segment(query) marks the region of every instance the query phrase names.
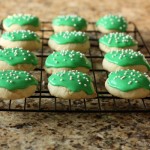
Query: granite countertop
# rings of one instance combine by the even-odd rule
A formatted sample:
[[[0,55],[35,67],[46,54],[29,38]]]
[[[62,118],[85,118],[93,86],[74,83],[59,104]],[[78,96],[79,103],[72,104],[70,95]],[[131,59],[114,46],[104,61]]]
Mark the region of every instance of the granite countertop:
[[[146,150],[150,149],[150,118],[149,114],[142,114],[130,113],[124,114],[120,113],[116,114],[108,113],[110,114],[80,114],[55,113],[11,112],[0,112],[0,149],[5,150],[63,150],[67,149],[104,150]],[[61,14],[75,13],[80,15],[91,21],[96,21],[101,16],[110,12],[123,14],[128,20],[135,22],[142,34],[148,46],[150,47],[150,40],[149,36],[150,30],[150,20],[149,16],[150,8],[150,2],[146,0],[140,0],[132,1],[128,0],[124,1],[116,0],[111,1],[101,0],[102,1],[96,0],[76,0],[72,1],[66,0],[57,0],[53,1],[47,0],[44,1],[40,0],[31,0],[18,1],[20,0],[4,1],[0,0],[1,11],[0,15],[0,19],[14,13],[30,13],[39,16],[43,20],[50,20],[54,17]]]

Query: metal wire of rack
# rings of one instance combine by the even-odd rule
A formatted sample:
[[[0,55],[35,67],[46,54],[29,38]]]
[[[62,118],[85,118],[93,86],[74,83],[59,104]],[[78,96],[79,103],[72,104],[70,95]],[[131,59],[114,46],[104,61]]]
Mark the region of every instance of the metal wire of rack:
[[[17,100],[0,100],[0,111],[16,111],[21,112],[19,111],[26,112],[58,112],[81,113],[97,113],[95,112],[104,113],[129,113],[133,112],[142,113],[150,112],[150,96],[146,98],[133,100],[123,99],[115,97],[108,93],[104,86],[104,83],[108,75],[108,72],[104,70],[101,65],[104,55],[100,50],[98,46],[98,40],[103,34],[96,30],[94,22],[90,22],[88,30],[86,32],[90,38],[91,47],[88,54],[85,55],[91,60],[92,64],[92,68],[89,73],[93,79],[93,82],[98,96],[93,99],[69,100],[63,100],[50,95],[47,86],[47,78],[48,76],[43,68],[45,58],[53,51],[49,48],[47,43],[50,35],[54,33],[51,27],[51,22],[43,21],[42,24],[42,29],[38,33],[41,38],[42,44],[42,49],[35,53],[39,60],[39,64],[37,68],[31,73],[35,75],[39,81],[39,85],[36,92],[31,97],[23,99]],[[138,50],[142,52],[149,61],[150,59],[150,51],[146,45],[143,38],[142,38],[141,34],[134,23],[130,22],[129,24],[131,28],[126,32],[131,35],[139,42],[139,48]],[[1,24],[0,31],[0,35],[4,32]]]

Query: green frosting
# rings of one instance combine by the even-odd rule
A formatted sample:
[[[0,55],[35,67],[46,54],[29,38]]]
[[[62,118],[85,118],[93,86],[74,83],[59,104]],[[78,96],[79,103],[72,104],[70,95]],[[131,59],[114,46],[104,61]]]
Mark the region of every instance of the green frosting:
[[[83,91],[89,95],[93,94],[94,92],[94,90],[92,86],[91,85],[91,80],[90,76],[87,75],[87,74],[76,71],[72,71],[73,70],[69,71],[64,71],[56,73],[57,74],[52,74],[48,79],[49,83],[54,86],[60,86],[68,88],[70,91],[74,92],[78,92]]]
[[[20,89],[24,89],[30,86],[34,85],[38,85],[38,81],[31,75],[28,72],[24,71],[20,71],[9,70],[5,71],[0,71],[0,87],[3,88],[13,91],[14,90]]]
[[[52,40],[59,44],[63,44],[74,43],[84,43],[89,39],[87,35],[83,32],[77,31],[79,32],[75,31],[71,32],[65,31],[67,32],[62,32],[54,34],[50,37],[50,40]]]
[[[99,39],[99,42],[109,47],[116,47],[121,48],[126,47],[133,46],[137,45],[137,42],[129,35],[122,33],[108,33],[110,34],[105,35]]]
[[[30,15],[31,14],[15,14],[11,16],[8,16],[7,18],[3,20],[3,24],[8,27],[13,26],[11,25],[17,24],[21,26],[27,25],[31,25],[36,27],[39,26],[40,22],[39,24],[39,20],[38,17]]]
[[[110,73],[108,77],[107,82],[109,85],[110,86],[124,92],[126,92],[134,90],[141,88],[147,89],[150,90],[150,80],[148,79],[148,75],[145,74],[147,73],[142,74],[141,72],[133,70],[118,70],[120,71],[112,72]]]
[[[28,30],[19,30],[17,31],[9,32],[5,32],[2,34],[2,38],[6,40],[13,41],[36,41],[40,42],[40,38],[39,37],[35,32]]]
[[[4,61],[13,66],[17,65],[18,64],[31,64],[35,66],[38,64],[38,61],[34,54],[32,53],[28,50],[24,50],[21,48],[7,48],[3,50],[1,48],[0,51],[0,60],[3,61]]]
[[[127,28],[128,24],[127,26],[127,22],[124,17],[117,15],[113,15],[109,14],[111,15],[107,15],[101,18],[96,22],[96,26],[101,26],[105,28],[105,29],[112,30],[116,30],[121,32],[125,32]]]
[[[130,49],[125,49],[127,50],[112,51],[105,54],[105,59],[110,62],[118,65],[121,66],[125,67],[126,66],[141,65],[143,65],[147,67],[148,69],[149,70],[150,70],[150,66],[144,56],[141,52],[136,52]]]
[[[91,69],[91,64],[89,60],[85,57],[85,55],[79,52],[78,52],[71,50],[63,50],[59,52],[54,52],[48,56],[45,62],[45,66],[48,68],[54,67],[55,68],[60,68],[64,67],[66,68],[70,68],[85,67]]]
[[[79,16],[75,15],[67,15],[65,16],[59,16],[54,19],[53,18],[52,24],[56,26],[71,26],[75,28],[77,30],[81,30],[87,27],[87,23],[85,19]]]

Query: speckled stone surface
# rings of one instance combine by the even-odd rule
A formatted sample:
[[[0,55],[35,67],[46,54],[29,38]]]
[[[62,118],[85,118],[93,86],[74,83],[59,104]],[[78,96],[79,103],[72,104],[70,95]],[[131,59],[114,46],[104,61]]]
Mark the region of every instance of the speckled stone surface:
[[[78,114],[34,113],[6,112],[0,112],[0,149],[4,150],[66,150],[78,149],[93,150],[150,150],[150,114]],[[150,41],[149,35],[150,31],[150,20],[149,16],[150,8],[150,1],[146,0],[138,0],[134,1],[128,0],[124,1],[118,0],[109,1],[103,0],[76,0],[72,1],[66,0],[43,0],[32,0],[34,1],[26,0],[22,1],[16,0],[6,1],[0,0],[0,19],[2,19],[8,15],[15,13],[29,13],[37,15],[43,20],[50,20],[54,17],[61,14],[74,13],[78,14],[84,17],[89,21],[96,21],[101,16],[111,12],[123,14],[127,19],[136,23],[145,39],[148,46]]]
[[[3,149],[9,149],[18,150],[22,149],[37,150],[56,150],[73,149],[100,150],[98,149],[105,150],[103,149],[110,150],[114,149],[119,150],[146,150],[150,149],[150,118],[149,114],[102,114],[65,114],[43,113],[0,113],[0,121],[1,119],[0,128],[0,132],[1,138],[0,142]]]

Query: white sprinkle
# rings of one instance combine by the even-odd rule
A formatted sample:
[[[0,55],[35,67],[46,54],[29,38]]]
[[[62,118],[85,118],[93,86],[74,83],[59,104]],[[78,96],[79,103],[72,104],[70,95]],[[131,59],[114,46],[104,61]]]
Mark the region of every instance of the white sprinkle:
[[[122,76],[121,79],[122,80],[126,77],[124,76]]]
[[[132,84],[132,81],[129,81],[128,83],[129,85]]]
[[[88,84],[84,84],[85,88],[87,85]]]

